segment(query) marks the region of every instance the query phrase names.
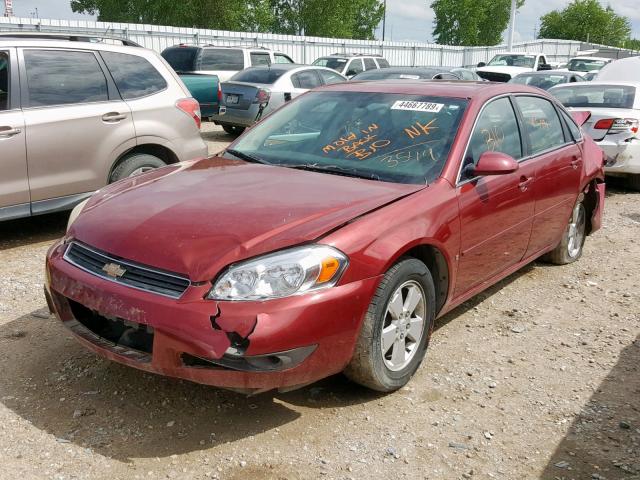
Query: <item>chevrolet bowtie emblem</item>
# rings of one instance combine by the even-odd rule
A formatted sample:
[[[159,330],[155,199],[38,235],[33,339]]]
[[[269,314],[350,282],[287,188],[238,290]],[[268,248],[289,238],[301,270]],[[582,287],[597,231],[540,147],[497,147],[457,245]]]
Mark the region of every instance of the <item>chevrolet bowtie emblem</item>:
[[[102,271],[104,271],[108,276],[116,278],[122,277],[126,272],[127,270],[120,265],[113,263],[108,263],[102,267]]]

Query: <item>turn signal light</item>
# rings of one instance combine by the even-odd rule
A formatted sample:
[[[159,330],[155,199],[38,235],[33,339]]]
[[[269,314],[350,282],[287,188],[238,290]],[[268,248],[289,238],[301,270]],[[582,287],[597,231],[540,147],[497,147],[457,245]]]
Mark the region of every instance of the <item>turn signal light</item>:
[[[321,270],[319,275],[316,281],[318,283],[324,283],[332,279],[336,273],[339,269],[341,265],[340,261],[334,257],[327,257],[321,261]]]

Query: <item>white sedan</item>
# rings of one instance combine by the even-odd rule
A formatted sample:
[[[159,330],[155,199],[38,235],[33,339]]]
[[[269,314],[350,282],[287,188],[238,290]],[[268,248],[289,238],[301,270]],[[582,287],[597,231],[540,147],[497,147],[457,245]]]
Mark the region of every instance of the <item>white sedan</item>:
[[[595,80],[595,81],[576,84],[567,84],[554,87],[548,91],[572,111],[581,111],[590,112],[591,116],[583,126],[584,131],[592,137],[605,153],[606,164],[605,170],[608,175],[627,177],[629,186],[636,190],[640,190],[640,82],[607,81]]]

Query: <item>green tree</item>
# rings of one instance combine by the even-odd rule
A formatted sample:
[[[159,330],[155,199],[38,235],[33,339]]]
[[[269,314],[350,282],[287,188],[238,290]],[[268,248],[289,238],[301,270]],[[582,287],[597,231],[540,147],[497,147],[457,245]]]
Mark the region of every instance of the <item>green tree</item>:
[[[433,36],[436,42],[443,45],[460,45],[464,46],[497,45],[502,39],[502,35],[509,22],[511,0],[433,0],[430,5],[435,14]],[[517,0],[518,9],[524,4],[524,0]]]
[[[187,27],[294,34],[303,34],[317,36],[364,39],[373,39],[375,30],[384,13],[383,0],[178,0],[70,0],[73,11],[97,14],[100,21],[141,23]]]
[[[631,31],[631,25],[627,18],[619,15],[609,6],[603,8],[598,0],[573,0],[566,8],[549,12],[541,17],[540,38],[548,38],[584,41],[614,46],[622,46],[629,38]]]

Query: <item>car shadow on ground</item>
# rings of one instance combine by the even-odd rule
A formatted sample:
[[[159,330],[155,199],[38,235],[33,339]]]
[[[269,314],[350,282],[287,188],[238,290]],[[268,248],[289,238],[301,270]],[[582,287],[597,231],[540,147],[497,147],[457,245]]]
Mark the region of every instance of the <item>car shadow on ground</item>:
[[[573,422],[567,434],[558,446],[540,478],[546,480],[595,479],[618,480],[640,480],[640,335],[634,342],[622,350],[618,361]]]
[[[0,251],[9,249],[47,241],[52,241],[63,236],[65,231],[70,211],[44,215],[8,221],[0,222]]]

